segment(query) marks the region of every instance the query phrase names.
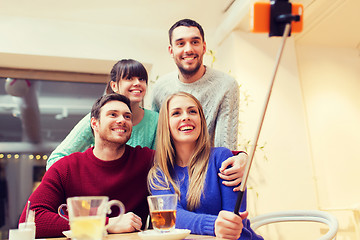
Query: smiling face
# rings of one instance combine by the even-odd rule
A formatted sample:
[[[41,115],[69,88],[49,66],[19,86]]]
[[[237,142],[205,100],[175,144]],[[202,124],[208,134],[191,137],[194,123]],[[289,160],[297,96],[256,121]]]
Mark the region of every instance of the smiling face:
[[[169,52],[172,56],[177,66],[182,74],[191,76],[196,74],[200,68],[203,68],[203,56],[206,51],[206,44],[202,37],[198,28],[194,27],[179,26],[173,30],[172,35],[171,45],[169,47]]]
[[[191,98],[183,96],[174,96],[170,101],[168,106],[169,120],[169,127],[171,136],[173,141],[175,145],[179,143],[191,143],[195,144],[200,135],[201,131],[201,120],[198,108],[196,104]]]
[[[132,114],[129,108],[125,103],[118,101],[108,101],[105,105],[101,107],[99,119],[97,120],[94,118],[91,119],[91,125],[93,129],[96,141],[100,141],[104,142],[115,143],[122,145],[126,144],[129,139],[131,135],[132,129]]]
[[[111,86],[114,92],[121,94],[129,98],[131,102],[141,102],[144,98],[146,93],[147,85],[147,80],[139,77],[124,77],[119,80],[119,82],[113,82],[112,81]]]

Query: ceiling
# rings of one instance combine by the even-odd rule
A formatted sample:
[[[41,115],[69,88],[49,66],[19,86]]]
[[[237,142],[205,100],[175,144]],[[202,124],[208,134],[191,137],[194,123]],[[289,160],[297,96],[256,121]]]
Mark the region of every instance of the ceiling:
[[[145,0],[134,0],[130,1],[120,0],[105,0],[101,1],[95,0],[65,0],[61,1],[45,0],[35,0],[31,1],[17,0],[1,0],[0,15],[27,18],[80,22],[91,24],[114,25],[126,28],[136,29],[136,31],[148,31],[150,30],[166,32],[170,23],[182,18],[193,18],[198,20],[207,32],[216,31],[226,20],[232,14],[239,14],[239,12],[233,11],[243,8],[248,12],[254,0],[186,0],[180,1],[158,0],[147,1]],[[298,0],[290,2],[303,4],[304,8],[304,29],[302,33],[297,35],[297,40],[303,43],[314,43],[335,46],[358,47],[360,40],[360,0]],[[236,22],[234,26],[239,25],[241,22]],[[244,21],[247,17],[244,18],[239,21]]]
[[[196,18],[213,38],[219,43],[226,35],[236,28],[248,31],[247,22],[251,0],[185,0],[181,1],[163,0],[154,0],[150,1],[140,0],[125,1],[121,0],[105,0],[101,1],[95,0],[64,0],[60,1],[48,0],[35,0],[31,1],[19,0],[1,0],[0,22],[8,17],[17,18],[27,18],[73,22],[80,22],[90,24],[112,25],[135,30],[139,35],[144,31],[167,32],[170,23],[182,18]],[[86,83],[78,83],[32,80],[36,87],[36,94],[41,116],[40,121],[42,142],[60,142],[75,124],[89,111],[92,104],[97,97],[103,94],[105,88],[104,84]],[[301,0],[293,2],[304,4],[304,31],[294,37],[297,44],[311,44],[335,47],[356,48],[360,49],[360,0]],[[5,78],[0,78],[0,142],[7,143],[12,142],[30,142],[24,136],[21,119],[16,112],[17,102],[4,90]],[[70,111],[66,106],[80,106],[74,111]],[[62,118],[61,114],[67,111],[67,116]]]
[[[360,49],[360,0],[305,0],[298,2],[303,2],[305,8],[304,11],[304,28],[302,32],[295,37],[297,44],[309,44],[336,47],[355,48]]]
[[[224,9],[228,7],[232,0],[223,0],[219,1],[215,0],[189,0],[177,1],[155,0],[150,1],[142,0],[133,0],[129,1],[121,0],[105,0],[101,1],[95,0],[65,0],[61,1],[45,0],[23,1],[25,0],[2,0],[0,13],[11,16],[16,16],[45,19],[49,19],[96,24],[124,26],[125,27],[139,29],[152,29],[167,30],[169,22],[173,20],[177,20],[181,17],[199,17],[199,21],[203,23],[204,27],[212,26],[216,26],[223,14]],[[212,15],[209,19],[203,12]]]

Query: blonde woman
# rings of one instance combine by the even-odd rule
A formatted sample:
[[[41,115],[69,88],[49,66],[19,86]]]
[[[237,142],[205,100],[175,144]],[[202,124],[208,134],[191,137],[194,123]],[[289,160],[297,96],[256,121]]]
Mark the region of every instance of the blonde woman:
[[[197,99],[188,93],[180,92],[169,96],[160,109],[157,134],[157,147],[154,164],[148,175],[150,189],[153,195],[162,194],[177,193],[179,197],[177,211],[176,228],[190,229],[193,234],[210,235],[228,239],[263,239],[251,230],[246,210],[246,194],[240,209],[241,214],[236,216],[233,212],[238,194],[230,187],[223,185],[218,175],[219,169],[224,161],[233,155],[229,149],[221,147],[215,148],[211,147],[205,118],[201,105]]]

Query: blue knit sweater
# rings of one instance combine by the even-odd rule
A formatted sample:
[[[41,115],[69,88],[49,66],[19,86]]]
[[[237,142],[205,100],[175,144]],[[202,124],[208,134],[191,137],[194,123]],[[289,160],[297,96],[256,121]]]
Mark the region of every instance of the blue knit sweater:
[[[186,207],[187,205],[186,197],[188,189],[188,183],[189,179],[188,172],[188,167],[175,166],[175,179],[180,187],[181,194],[177,209],[176,228],[183,229],[190,229],[192,234],[209,235],[215,235],[214,228],[217,217],[221,210],[234,211],[237,196],[237,192],[233,192],[232,187],[228,187],[222,184],[222,180],[218,176],[219,169],[221,166],[222,162],[232,155],[231,151],[225,148],[219,147],[221,148],[213,148],[210,156],[203,194],[201,198],[201,203],[199,207],[193,211],[188,211]],[[243,222],[244,227],[240,239],[247,239],[260,240],[264,238],[254,233],[250,226],[250,221],[246,218]],[[161,190],[151,189],[153,195],[166,194],[174,193],[175,192],[172,186],[170,186],[170,190]],[[245,192],[240,210],[242,212],[246,210],[246,192]]]

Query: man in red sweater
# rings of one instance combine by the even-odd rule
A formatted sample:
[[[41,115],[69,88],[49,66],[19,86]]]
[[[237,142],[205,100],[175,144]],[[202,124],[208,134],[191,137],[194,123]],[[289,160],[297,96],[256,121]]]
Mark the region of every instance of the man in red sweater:
[[[116,219],[116,210],[110,215],[108,232],[113,233],[132,232],[141,229],[148,216],[148,207],[146,197],[148,196],[147,175],[152,165],[154,155],[154,151],[146,147],[144,148],[138,146],[134,148],[126,144],[131,135],[132,127],[132,116],[129,99],[123,95],[115,94],[109,94],[98,99],[93,106],[91,112],[91,124],[95,141],[94,147],[87,149],[84,153],[78,152],[64,157],[55,163],[45,174],[41,183],[29,198],[31,205],[31,210],[35,210],[36,238],[56,237],[63,236],[62,232],[70,229],[69,222],[58,215],[58,208],[61,204],[66,203],[67,198],[77,196],[108,196],[110,200],[115,199],[120,200],[124,205],[127,213],[122,216],[120,220]],[[236,186],[241,180],[243,169],[241,161],[235,161],[232,169],[227,169],[229,176],[221,176],[229,186]],[[20,223],[25,221],[26,205],[19,220]]]
[[[62,236],[62,231],[69,230],[69,222],[60,217],[57,212],[59,206],[66,202],[66,198],[77,196],[108,196],[110,200],[115,199],[119,200],[125,205],[126,213],[117,224],[112,224],[117,218],[110,215],[108,233],[132,232],[140,229],[148,214],[148,207],[146,201],[147,191],[147,175],[153,160],[153,151],[148,148],[132,147],[125,144],[131,136],[132,126],[132,116],[129,99],[119,94],[111,94],[100,97],[91,109],[91,125],[95,139],[95,146],[82,153],[74,153],[59,160],[47,171],[38,187],[32,194],[29,199],[31,203],[31,210],[35,210],[36,238],[53,237]],[[19,222],[25,222],[25,208]]]

